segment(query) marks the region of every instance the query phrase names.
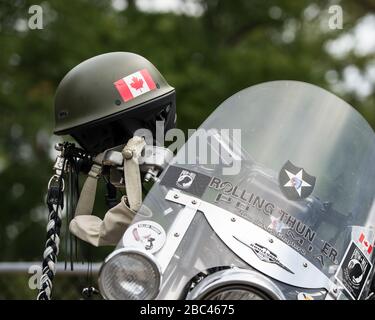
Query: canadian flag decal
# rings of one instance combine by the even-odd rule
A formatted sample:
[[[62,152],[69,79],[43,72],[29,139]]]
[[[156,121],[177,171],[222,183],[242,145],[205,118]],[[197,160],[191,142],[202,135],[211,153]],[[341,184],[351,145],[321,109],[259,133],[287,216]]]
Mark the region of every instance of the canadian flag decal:
[[[364,247],[368,254],[372,254],[371,253],[373,249],[373,245],[368,242],[370,241],[368,241],[363,233],[361,233],[359,239],[358,239],[359,241]]]
[[[116,88],[124,101],[126,102],[143,94],[152,90],[156,89],[156,86],[150,74],[146,69],[142,69],[114,82]]]

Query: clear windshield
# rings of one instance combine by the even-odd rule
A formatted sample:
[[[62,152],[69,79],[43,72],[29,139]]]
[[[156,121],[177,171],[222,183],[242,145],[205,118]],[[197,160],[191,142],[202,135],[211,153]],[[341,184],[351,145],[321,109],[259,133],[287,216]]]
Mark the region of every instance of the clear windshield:
[[[340,99],[326,91],[305,83],[290,81],[276,81],[255,86],[244,90],[227,99],[201,126],[208,138],[203,138],[199,132],[190,138],[161,178],[161,183],[156,183],[144,201],[144,205],[135,221],[147,219],[157,221],[167,232],[184,206],[165,200],[167,192],[175,188],[236,215],[255,225],[271,235],[276,237],[312,264],[328,277],[333,277],[352,242],[360,249],[367,262],[373,261],[373,250],[375,218],[374,196],[375,172],[375,139],[374,132],[363,118],[350,106]],[[231,254],[222,237],[218,237],[218,231],[202,217],[196,217],[200,227],[193,223],[182,244],[188,242],[191,246],[179,247],[180,256],[189,256],[188,264],[182,273],[189,279],[203,270],[225,264],[246,265],[237,255]],[[199,175],[195,177],[178,175],[178,184],[172,185],[166,181],[168,175],[173,176],[173,167],[182,168]],[[199,174],[208,178],[197,188],[191,189],[189,185],[191,178],[200,179]],[[288,261],[291,255],[278,254],[285,264],[293,265],[293,261]],[[204,239],[193,235],[199,228],[204,231]]]

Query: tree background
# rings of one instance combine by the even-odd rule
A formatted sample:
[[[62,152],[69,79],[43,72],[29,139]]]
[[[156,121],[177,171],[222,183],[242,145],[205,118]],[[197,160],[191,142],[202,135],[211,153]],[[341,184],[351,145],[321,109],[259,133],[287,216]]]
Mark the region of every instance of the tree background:
[[[244,88],[261,82],[283,79],[299,80],[312,83],[332,91],[357,108],[373,127],[375,126],[374,91],[375,81],[375,0],[340,1],[270,0],[229,1],[219,0],[112,0],[80,0],[70,1],[6,0],[0,2],[0,251],[0,261],[33,261],[40,263],[45,241],[45,226],[48,213],[44,204],[47,183],[52,171],[53,157],[52,146],[59,139],[53,136],[53,102],[54,92],[60,80],[73,67],[87,58],[110,51],[130,51],[144,56],[153,62],[177,92],[178,127],[182,129],[195,128],[226,98]],[[33,299],[38,293],[27,288],[28,274],[14,275],[0,274],[0,299]],[[86,279],[57,277],[54,298],[78,298]],[[328,27],[329,7],[338,3],[343,8],[344,28],[332,30]],[[36,4],[43,7],[43,30],[28,29],[29,7]],[[93,250],[93,261],[101,261],[111,249]],[[100,202],[97,211],[105,212]],[[64,261],[64,251],[59,260]]]

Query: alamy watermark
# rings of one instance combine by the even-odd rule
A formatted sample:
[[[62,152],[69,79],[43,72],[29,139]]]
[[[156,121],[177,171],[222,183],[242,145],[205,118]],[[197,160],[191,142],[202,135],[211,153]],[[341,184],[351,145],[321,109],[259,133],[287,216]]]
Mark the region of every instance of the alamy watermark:
[[[328,13],[330,16],[328,20],[328,25],[330,29],[334,30],[339,29],[343,29],[343,10],[341,6],[339,5],[331,5],[328,9]]]
[[[139,129],[134,132],[134,136],[139,136],[145,139],[146,144],[151,145],[156,141],[157,146],[165,147],[166,145],[174,153],[178,152],[174,160],[175,164],[183,164],[207,166],[214,166],[222,170],[222,175],[236,175],[240,173],[242,160],[246,159],[244,150],[242,147],[241,129],[226,129],[222,128],[218,129],[189,129],[187,138],[182,130],[175,128],[168,130],[164,135],[164,121],[156,121],[156,137],[154,137],[152,132],[147,129]]]
[[[29,29],[34,30],[39,29],[39,30],[43,29],[44,25],[43,24],[43,10],[42,6],[38,5],[33,5],[29,7],[28,12],[31,15],[28,20],[28,25]]]
[[[31,265],[28,270],[28,274],[32,274],[31,275],[29,278],[28,285],[31,290],[35,290],[38,289],[38,291],[41,287],[41,278],[43,273],[42,271],[42,267],[39,265]]]

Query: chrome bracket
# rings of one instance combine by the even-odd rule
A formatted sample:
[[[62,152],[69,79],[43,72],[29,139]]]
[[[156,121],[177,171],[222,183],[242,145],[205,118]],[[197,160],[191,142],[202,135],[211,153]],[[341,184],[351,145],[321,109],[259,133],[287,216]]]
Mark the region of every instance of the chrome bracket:
[[[201,202],[201,200],[197,198],[187,195],[175,189],[171,189],[167,194],[165,198],[166,200],[186,206],[179,213],[167,233],[167,240],[165,246],[159,251],[155,255],[161,267],[162,273],[164,272],[175,254],[175,253],[197,212]]]

